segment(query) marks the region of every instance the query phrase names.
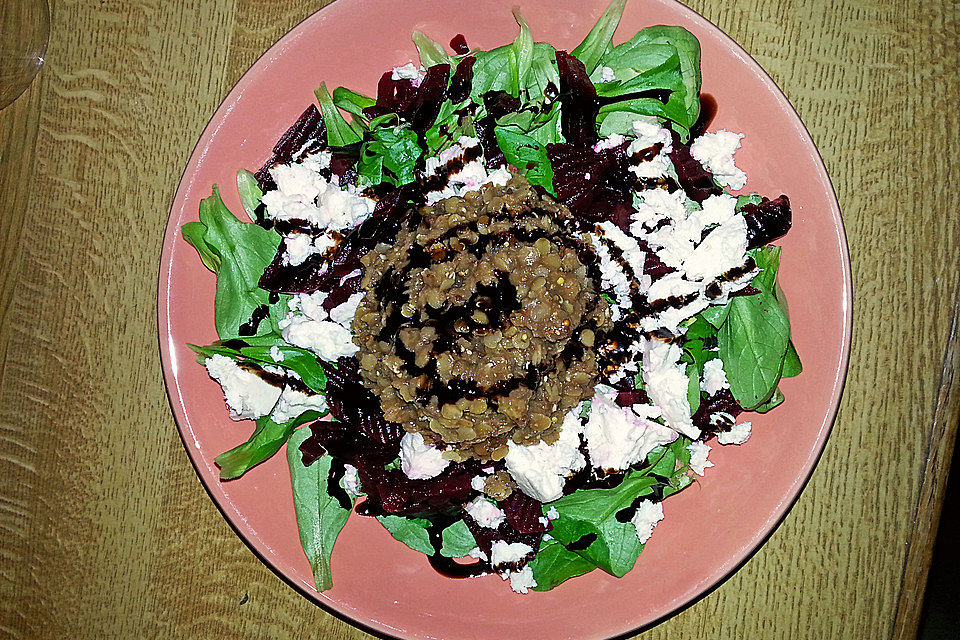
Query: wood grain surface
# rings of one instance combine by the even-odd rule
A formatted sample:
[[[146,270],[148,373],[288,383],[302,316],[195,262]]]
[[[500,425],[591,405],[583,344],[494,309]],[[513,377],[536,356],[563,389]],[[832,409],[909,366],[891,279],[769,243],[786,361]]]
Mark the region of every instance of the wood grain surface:
[[[31,89],[0,114],[0,634],[12,638],[371,638],[312,603],[279,579],[238,538],[205,493],[184,451],[167,402],[156,344],[156,288],[161,238],[176,184],[203,126],[240,75],[283,33],[326,3],[321,0],[52,0],[52,27],[46,66]],[[960,408],[960,348],[957,325],[960,278],[960,148],[959,1],[694,0],[689,4],[733,37],[758,60],[790,98],[820,148],[843,209],[854,273],[854,341],[845,393],[833,434],[805,492],[766,544],[731,578],[690,607],[642,634],[644,638],[910,638],[915,634]]]

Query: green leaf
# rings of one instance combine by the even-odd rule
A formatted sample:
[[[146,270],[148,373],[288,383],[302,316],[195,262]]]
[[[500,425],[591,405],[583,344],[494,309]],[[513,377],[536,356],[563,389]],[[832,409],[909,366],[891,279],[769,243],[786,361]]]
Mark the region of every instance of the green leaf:
[[[363,145],[357,167],[358,172],[369,184],[374,185],[384,182],[400,186],[414,181],[416,177],[416,163],[422,152],[415,132],[405,127],[384,127],[372,131],[372,138]]]
[[[580,540],[582,536],[592,534],[598,536],[586,549],[575,552],[602,569],[618,577],[622,576],[632,568],[643,546],[637,537],[635,528],[631,522],[621,523],[615,517],[617,512],[630,506],[634,499],[649,492],[658,481],[642,472],[630,471],[616,488],[581,490],[561,498],[551,504],[559,512],[559,517],[553,521],[551,535],[561,542],[568,545]]]
[[[392,536],[414,550],[427,555],[432,555],[434,551],[429,536],[428,529],[431,525],[431,520],[423,518],[410,518],[389,515],[376,517]],[[461,519],[448,526],[441,531],[442,543],[440,554],[445,557],[457,558],[466,556],[477,545],[465,522]]]
[[[363,113],[363,109],[376,105],[376,100],[352,90],[342,87],[337,87],[332,94],[332,100],[335,106],[351,114],[354,118],[353,122],[361,126],[369,126],[364,124],[367,119]]]
[[[293,433],[287,446],[287,457],[291,472],[293,492],[301,543],[313,571],[317,591],[325,591],[333,586],[330,565],[330,560],[335,542],[352,511],[341,506],[338,500],[329,494],[327,485],[332,459],[329,455],[324,455],[308,467],[303,465],[299,447],[311,433],[309,429],[301,428]]]
[[[518,7],[514,7],[513,12],[515,19],[520,27],[520,31],[513,44],[513,49],[511,57],[511,61],[515,67],[515,71],[518,87],[524,87],[526,79],[531,68],[534,54],[534,45],[531,32],[528,25],[521,15]]]
[[[457,558],[466,556],[470,551],[477,547],[476,541],[465,522],[461,519],[446,527],[442,532],[442,542],[441,555],[448,557]]]
[[[214,273],[219,271],[221,263],[220,257],[206,241],[204,238],[206,231],[206,226],[200,222],[191,222],[184,224],[181,228],[181,232],[185,240],[197,250],[202,262],[208,269]]]
[[[239,326],[248,321],[255,310],[262,305],[269,305],[268,292],[259,288],[258,281],[264,270],[276,254],[280,241],[280,234],[251,223],[240,222],[226,207],[220,197],[218,189],[214,185],[212,195],[202,200],[200,205],[199,222],[204,227],[201,235],[198,225],[189,226],[186,237],[192,244],[201,236],[203,244],[197,249],[208,268],[212,253],[216,255],[220,262],[217,272],[214,318],[218,334],[222,339],[237,338]],[[261,322],[256,333],[261,334],[272,331],[271,323]]]
[[[784,359],[781,375],[782,378],[787,378],[799,375],[802,371],[802,365],[798,354],[792,340],[788,343],[788,347]]]
[[[263,193],[255,176],[249,171],[242,169],[238,171],[237,178],[238,192],[241,203],[248,217],[249,221],[256,222],[256,209],[260,204]]]
[[[439,64],[449,64],[451,67],[451,75],[456,65],[456,60],[445,50],[443,46],[429,37],[419,30],[414,30],[412,34],[412,39],[418,51],[421,65],[426,69]]]
[[[315,94],[320,104],[326,130],[328,146],[341,147],[361,141],[360,126],[354,127],[348,124],[335,104],[327,89],[325,83],[321,83]]]
[[[567,550],[557,539],[542,542],[536,557],[527,566],[531,567],[537,586],[532,589],[538,591],[548,591],[570,578],[585,574],[595,569],[596,565],[589,560],[574,552]]]
[[[425,519],[418,519],[392,515],[378,516],[377,520],[388,530],[393,537],[414,550],[427,555],[433,555],[433,548],[430,542],[427,528],[431,522]]]
[[[264,336],[244,338],[248,346],[238,348],[228,347],[219,342],[206,346],[188,345],[199,355],[201,360],[212,355],[221,355],[238,360],[248,360],[289,369],[298,375],[307,387],[318,393],[323,393],[326,389],[326,376],[315,355],[310,351],[289,345],[279,335],[271,334]],[[283,357],[279,360],[273,356],[278,352]]]
[[[715,327],[719,329],[725,321],[730,310],[730,305],[729,302],[727,304],[708,307],[699,313],[698,317],[702,318]]]
[[[751,193],[737,196],[737,201],[735,207],[737,212],[740,212],[743,206],[747,204],[752,204],[754,205],[762,203],[762,197],[756,193]]]
[[[732,393],[737,401],[747,410],[751,410],[768,401],[776,390],[789,342],[789,321],[774,293],[780,251],[778,247],[766,247],[752,253],[761,271],[750,284],[761,291],[756,295],[735,297],[727,304],[730,308],[728,316],[718,332],[719,353]]]
[[[572,55],[580,60],[584,65],[588,74],[592,73],[597,67],[602,56],[612,48],[612,38],[621,18],[627,0],[613,0],[581,43],[572,51]]]
[[[306,411],[295,419],[282,423],[277,423],[268,416],[264,416],[257,420],[254,432],[246,442],[217,456],[214,461],[220,469],[220,480],[224,481],[240,477],[250,469],[273,456],[287,441],[295,429],[304,423],[318,420],[323,414],[316,411]]]
[[[541,186],[554,195],[553,180],[554,175],[544,146],[531,137],[504,127],[495,127],[494,131],[498,144],[503,151],[508,162],[519,169],[531,184]]]
[[[688,385],[687,396],[691,414],[693,414],[698,410],[701,400],[700,375],[702,365],[692,362],[686,368],[686,374],[688,378]]]
[[[761,413],[765,413],[778,406],[783,402],[785,398],[778,388],[774,390],[773,395],[765,402],[754,409],[754,411]]]

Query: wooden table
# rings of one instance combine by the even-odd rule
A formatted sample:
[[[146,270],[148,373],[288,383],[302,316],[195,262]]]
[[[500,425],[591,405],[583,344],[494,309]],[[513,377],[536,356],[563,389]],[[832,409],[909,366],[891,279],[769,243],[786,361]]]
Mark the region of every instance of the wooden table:
[[[0,354],[0,636],[40,638],[370,637],[290,589],[243,544],[212,504],[184,453],[164,391],[156,340],[156,283],[162,234],[177,181],[202,127],[233,84],[271,43],[326,2],[287,0],[142,0],[138,2],[55,0],[47,65],[28,92],[0,114]],[[908,3],[873,0],[694,0],[690,4],[743,45],[782,87],[809,128],[836,186],[848,233],[854,273],[854,344],[843,403],[825,453],[804,493],[771,539],[743,568],[707,597],[643,635],[648,638],[900,638],[915,634],[960,408],[958,317],[960,147],[957,0],[918,0]]]

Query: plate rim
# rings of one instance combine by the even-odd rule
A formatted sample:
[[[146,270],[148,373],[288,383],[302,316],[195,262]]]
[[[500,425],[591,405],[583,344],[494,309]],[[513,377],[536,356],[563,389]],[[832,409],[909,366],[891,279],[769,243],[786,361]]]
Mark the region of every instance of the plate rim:
[[[192,182],[189,178],[206,155],[197,152],[215,136],[220,123],[242,97],[258,68],[276,58],[284,48],[313,28],[313,23],[336,18],[335,13],[349,10],[351,5],[370,3],[365,0],[336,0],[307,16],[266,49],[247,69],[222,100],[203,128],[182,173],[169,208],[160,257],[158,291],[158,338],[164,383],[179,435],[201,484],[232,530],[275,575],[329,613],[370,633],[390,638],[431,638],[435,637],[398,629],[381,620],[355,618],[347,608],[320,592],[306,588],[286,573],[286,564],[270,558],[258,536],[242,531],[234,519],[243,517],[235,504],[224,495],[216,478],[204,476],[202,469],[208,467],[200,456],[198,443],[187,441],[193,431],[176,377],[179,364],[173,355],[170,298],[172,274],[172,238],[177,238],[179,228],[175,217],[177,204]],[[829,196],[830,216],[836,224],[839,255],[842,263],[841,296],[843,315],[840,358],[831,381],[830,404],[817,433],[816,443],[803,461],[801,474],[793,481],[777,508],[769,513],[762,526],[737,553],[732,554],[705,580],[673,599],[660,615],[650,620],[595,637],[616,638],[649,629],[695,604],[718,588],[758,552],[776,531],[798,500],[823,454],[837,417],[849,367],[853,329],[852,267],[846,230],[836,191],[819,150],[805,124],[783,91],[755,58],[722,29],[698,12],[676,0],[642,0],[649,3],[668,5],[698,27],[715,33],[737,56],[786,109],[787,117],[793,121],[805,147],[811,150],[818,181]]]

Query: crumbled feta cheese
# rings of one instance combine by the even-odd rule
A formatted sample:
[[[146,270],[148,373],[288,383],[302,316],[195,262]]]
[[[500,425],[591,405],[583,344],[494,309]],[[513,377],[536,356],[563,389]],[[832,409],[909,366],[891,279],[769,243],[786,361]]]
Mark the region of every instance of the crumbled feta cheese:
[[[394,68],[391,73],[391,79],[395,81],[402,79],[407,79],[413,81],[414,86],[419,86],[425,74],[425,70],[421,67],[417,66],[411,62],[408,62],[407,64]]]
[[[309,294],[298,294],[290,301],[289,308],[290,313],[299,313],[313,320],[325,320],[330,319],[323,305],[328,295],[321,291],[317,291]]]
[[[636,278],[641,291],[647,290],[651,283],[651,277],[643,273],[646,258],[646,254],[640,247],[636,239],[632,236],[626,234],[612,222],[604,221],[597,226],[599,230],[607,240],[611,242],[620,250],[623,259]]]
[[[608,248],[596,234],[590,234],[589,238],[593,246],[598,259],[598,264],[603,288],[611,290],[618,305],[623,308],[628,309],[633,306],[630,297],[630,282],[620,265],[614,260]]]
[[[593,467],[611,471],[622,470],[641,460],[655,447],[675,441],[678,435],[673,429],[650,420],[645,420],[632,411],[619,406],[602,391],[602,387],[598,385],[598,391],[592,399],[589,417],[584,432],[589,456]]]
[[[291,163],[286,165],[277,165],[269,170],[277,185],[278,189],[265,193],[261,199],[266,207],[268,217],[285,220],[290,219],[303,220],[321,229],[345,229],[354,227],[371,213],[376,205],[374,200],[340,189],[338,185],[328,181],[315,170],[320,164]]]
[[[631,520],[636,529],[637,537],[642,544],[646,543],[651,536],[655,525],[664,518],[662,503],[644,500],[639,503],[635,514]]]
[[[594,151],[597,152],[615,148],[621,145],[625,140],[624,136],[614,133],[608,137],[601,140],[594,145]]]
[[[310,350],[324,360],[334,362],[340,357],[346,357],[355,354],[360,348],[351,341],[353,337],[350,330],[342,325],[332,321],[322,320],[315,320],[306,315],[292,312],[278,322],[282,337],[290,344]]]
[[[474,558],[484,561],[488,560],[488,555],[478,548],[480,547],[476,547],[468,552],[468,556]]]
[[[640,193],[640,200],[632,217],[633,222],[630,227],[630,233],[639,238],[643,238],[656,227],[658,223],[665,220],[673,222],[685,219],[687,215],[685,204],[686,196],[682,189],[672,192],[657,188],[646,190]]]
[[[665,328],[674,334],[679,333],[679,326],[683,321],[705,309],[710,302],[703,293],[703,285],[687,280],[679,273],[670,273],[651,284],[646,296],[650,301],[665,300],[671,298],[682,298],[689,301],[680,306],[669,305],[657,314],[642,319],[641,328],[645,331],[651,332],[659,328]]]
[[[507,183],[512,175],[505,167],[501,167],[488,174],[481,157],[462,163],[462,167],[457,171],[446,175],[447,182],[441,189],[428,192],[425,197],[429,205],[450,197],[463,195],[468,192],[479,190],[484,185],[490,183],[501,186]],[[444,150],[437,156],[427,158],[425,162],[424,175],[429,176],[436,174],[454,160],[462,160],[469,149],[480,149],[479,139],[467,136],[461,136],[456,144]]]
[[[702,389],[709,395],[714,395],[723,389],[730,388],[722,365],[722,361],[718,358],[705,362],[703,369],[703,378]]]
[[[343,303],[333,308],[330,312],[330,316],[331,320],[347,328],[349,328],[354,318],[358,306],[364,296],[364,292],[359,292],[352,295]]]
[[[511,589],[515,592],[523,594],[528,593],[528,589],[536,587],[537,583],[533,575],[532,567],[526,566],[519,571],[515,571],[509,570],[502,575],[504,579],[509,578]]]
[[[359,496],[362,492],[360,488],[358,472],[357,468],[349,464],[344,464],[345,469],[343,479],[343,487],[346,492],[352,496]]]
[[[690,468],[698,475],[703,476],[706,469],[715,465],[707,460],[711,447],[700,441],[694,441],[686,448],[691,452]]]
[[[736,150],[740,148],[743,134],[722,130],[716,132],[706,133],[694,140],[690,147],[691,156],[712,173],[716,181],[735,190],[743,188],[746,182],[746,174],[735,166],[733,157]]]
[[[281,394],[281,388],[268,383],[255,373],[240,367],[233,359],[217,354],[206,359],[204,363],[210,376],[221,385],[233,420],[255,419],[270,413]]]
[[[717,441],[722,445],[730,445],[728,444],[739,445],[743,444],[750,438],[752,427],[751,421],[732,425],[730,431],[717,433]]]
[[[492,566],[495,570],[508,565],[514,565],[524,560],[535,551],[532,547],[523,543],[509,543],[503,540],[497,540],[492,543],[490,562]]]
[[[631,142],[626,151],[631,165],[628,169],[641,178],[658,178],[664,176],[672,165],[668,154],[672,151],[672,138],[670,132],[656,123],[641,119],[634,122],[632,126],[636,139]],[[655,157],[649,160],[641,160],[636,154],[657,144],[661,144],[661,148]]]
[[[400,455],[402,472],[412,479],[427,479],[438,476],[451,462],[443,458],[441,451],[432,445],[425,442],[421,434],[417,433],[406,433],[401,440],[401,450]]]
[[[313,239],[309,234],[301,233],[293,233],[285,236],[284,241],[285,252],[283,255],[283,263],[295,266],[299,266],[310,256],[318,252],[313,243]]]
[[[270,357],[276,362],[282,362],[285,357],[283,352],[276,346],[272,346],[270,349]]]
[[[503,511],[497,507],[494,503],[482,496],[479,496],[464,506],[466,511],[480,526],[493,529],[498,528],[505,520],[505,515]]]
[[[692,422],[690,406],[687,396],[688,382],[684,365],[679,361],[683,351],[675,344],[641,338],[642,343],[643,362],[641,370],[646,391],[651,400],[661,411],[667,426],[693,439],[700,437],[700,431]]]
[[[614,70],[611,68],[606,66],[602,66],[600,70],[600,82],[613,82],[616,78]]]
[[[486,485],[486,481],[484,476],[478,476],[474,476],[471,480],[471,488],[477,491],[483,492]]]
[[[564,485],[568,477],[585,466],[586,460],[579,450],[580,434],[584,430],[579,417],[580,407],[576,407],[565,416],[561,426],[558,440],[551,445],[541,442],[533,445],[523,446],[510,441],[508,445],[509,449],[504,459],[507,469],[521,490],[529,496],[544,503],[561,498]]]
[[[278,423],[282,423],[294,419],[306,411],[311,410],[322,412],[328,410],[325,396],[319,394],[305,393],[286,386],[281,394],[271,414],[271,419]]]
[[[546,514],[548,520],[553,520],[559,518],[559,513],[557,509],[552,505],[548,510]]]

